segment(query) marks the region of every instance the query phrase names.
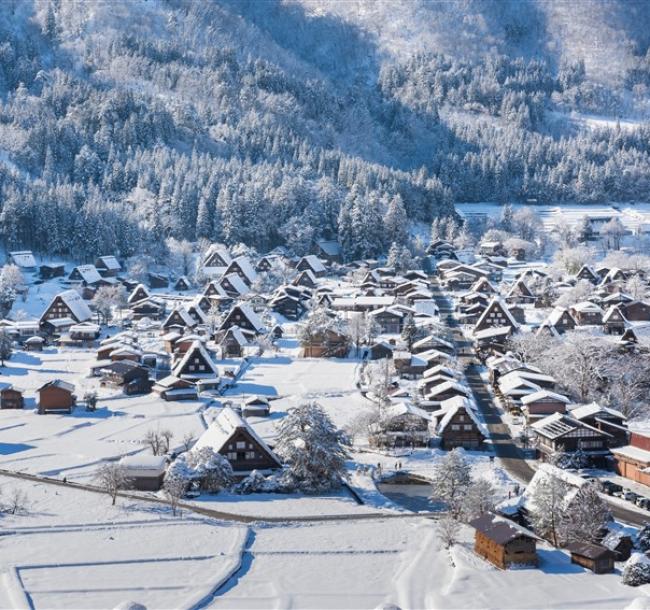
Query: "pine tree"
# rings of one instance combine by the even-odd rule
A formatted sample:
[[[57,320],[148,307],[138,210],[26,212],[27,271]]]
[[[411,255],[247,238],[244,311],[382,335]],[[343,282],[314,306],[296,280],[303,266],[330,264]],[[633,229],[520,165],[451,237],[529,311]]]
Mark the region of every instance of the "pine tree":
[[[499,226],[502,230],[508,232],[512,232],[514,229],[513,217],[514,215],[512,206],[510,204],[506,203],[502,208],[500,217]]]
[[[207,200],[203,197],[199,203],[197,214],[196,227],[195,233],[197,239],[210,239],[213,234],[213,230]]]
[[[398,193],[390,200],[384,221],[385,233],[385,238],[387,243],[396,243],[403,247],[406,243],[408,238],[408,217],[401,197]]]
[[[6,361],[11,357],[13,350],[13,343],[11,338],[5,328],[0,328],[0,366],[4,366]]]
[[[416,337],[417,331],[417,327],[413,316],[410,312],[405,318],[401,334],[401,338],[405,341],[408,350],[411,351],[414,342]]]
[[[310,402],[291,409],[285,418],[280,422],[275,450],[288,466],[282,474],[282,482],[290,489],[298,489],[304,491],[323,491],[339,487],[345,474],[345,464],[346,454],[341,441],[341,435],[322,408],[316,402]]]
[[[431,227],[430,234],[431,244],[442,239],[442,233],[440,225],[440,220],[437,216],[432,222]]]

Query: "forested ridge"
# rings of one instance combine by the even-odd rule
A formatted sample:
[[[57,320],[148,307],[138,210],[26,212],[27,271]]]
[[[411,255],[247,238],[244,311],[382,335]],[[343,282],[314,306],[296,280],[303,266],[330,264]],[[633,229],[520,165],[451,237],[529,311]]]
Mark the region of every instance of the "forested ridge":
[[[485,53],[468,57],[430,50],[391,58],[380,52],[376,36],[338,15],[314,14],[298,3],[229,1],[139,0],[89,3],[70,0],[19,0],[0,3],[0,233],[6,248],[29,247],[44,253],[88,258],[106,252],[158,254],[166,238],[244,243],[262,251],[284,244],[300,255],[316,237],[339,238],[349,258],[384,253],[393,241],[403,239],[406,220],[427,222],[453,212],[453,201],[626,201],[647,198],[650,172],[650,129],[645,122],[650,66],[647,42],[641,35],[618,82],[593,79],[579,55],[558,60],[542,55],[486,47]],[[564,119],[572,113],[636,116],[635,129],[587,129]]]

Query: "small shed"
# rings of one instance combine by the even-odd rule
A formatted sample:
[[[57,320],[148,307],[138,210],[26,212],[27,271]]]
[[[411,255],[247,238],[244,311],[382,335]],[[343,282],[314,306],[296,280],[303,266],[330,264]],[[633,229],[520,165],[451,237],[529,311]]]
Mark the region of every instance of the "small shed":
[[[59,379],[56,379],[45,384],[37,390],[39,396],[38,401],[38,414],[50,412],[66,412],[71,413],[76,403],[76,397],[74,393],[75,388],[74,385]]]
[[[531,531],[517,524],[497,515],[491,513],[487,513],[469,523],[475,530],[475,541],[474,552],[501,569],[506,569],[510,567],[537,566],[538,560],[536,545],[539,538]]]
[[[21,391],[13,387],[13,385],[8,383],[0,383],[0,409],[22,409],[24,406],[24,402],[23,395]]]
[[[254,416],[261,417],[269,416],[270,408],[269,400],[263,396],[251,396],[245,400],[242,406],[242,415],[246,417]]]
[[[571,553],[571,562],[590,570],[596,574],[610,573],[614,570],[615,558],[615,553],[608,548],[591,542],[578,542],[569,544],[566,548]]]
[[[35,351],[39,352],[43,350],[44,345],[45,341],[43,337],[37,335],[27,338],[24,342],[24,346],[27,351]]]
[[[134,455],[123,457],[120,461],[120,465],[124,467],[127,476],[130,482],[130,487],[137,490],[144,491],[158,491],[162,486],[167,463],[165,456]]]

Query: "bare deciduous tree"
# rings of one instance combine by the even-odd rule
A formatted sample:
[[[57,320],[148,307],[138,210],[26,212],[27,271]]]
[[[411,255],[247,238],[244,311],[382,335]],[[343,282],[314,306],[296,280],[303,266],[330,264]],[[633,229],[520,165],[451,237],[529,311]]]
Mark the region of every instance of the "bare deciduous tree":
[[[187,481],[183,478],[179,476],[171,476],[165,478],[163,489],[166,497],[172,509],[173,516],[175,516],[178,510],[178,506],[186,491],[187,487]]]
[[[118,463],[110,463],[102,466],[98,471],[95,477],[100,488],[106,492],[112,498],[112,505],[115,505],[117,496],[120,489],[128,488],[132,480],[128,477],[126,469]]]
[[[2,511],[9,514],[21,514],[27,512],[29,504],[28,496],[25,492],[17,488],[13,488],[6,499],[2,503]]]
[[[154,456],[163,455],[169,451],[171,440],[174,434],[169,430],[155,430],[151,429],[144,435],[143,443],[149,446]]]
[[[437,521],[437,532],[445,549],[449,549],[457,543],[460,530],[460,525],[459,521],[449,514],[446,514]]]

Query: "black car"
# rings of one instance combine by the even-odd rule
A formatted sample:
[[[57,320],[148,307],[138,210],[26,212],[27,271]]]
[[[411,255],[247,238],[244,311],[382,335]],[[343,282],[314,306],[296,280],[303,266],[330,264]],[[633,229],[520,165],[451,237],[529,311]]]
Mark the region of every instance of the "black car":
[[[611,481],[606,480],[601,482],[602,490],[608,495],[613,495],[617,492],[622,492],[623,490],[622,486],[615,483]]]

